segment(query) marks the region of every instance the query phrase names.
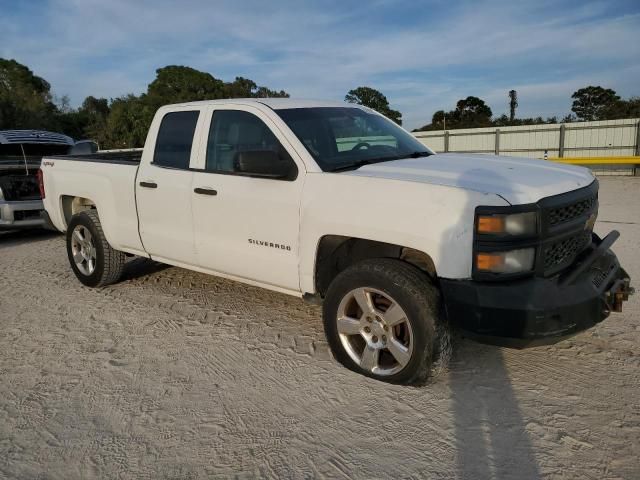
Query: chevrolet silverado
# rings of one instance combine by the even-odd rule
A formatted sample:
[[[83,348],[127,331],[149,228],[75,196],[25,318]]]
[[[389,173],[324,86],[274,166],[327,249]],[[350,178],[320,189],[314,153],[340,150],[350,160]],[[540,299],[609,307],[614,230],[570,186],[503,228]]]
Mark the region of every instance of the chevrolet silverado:
[[[598,209],[598,182],[588,169],[529,159],[465,154],[437,154],[384,116],[360,105],[280,99],[206,101],[164,106],[154,116],[143,151],[43,158],[41,191],[50,223],[65,233],[69,264],[82,284],[98,288],[118,281],[128,256],[138,256],[302,297],[322,304],[326,336],[335,358],[349,369],[391,383],[423,382],[444,353],[449,323],[487,342],[520,346],[554,342],[595,325],[621,306],[632,292],[629,277],[609,248],[619,235],[614,231],[602,239],[592,232]]]

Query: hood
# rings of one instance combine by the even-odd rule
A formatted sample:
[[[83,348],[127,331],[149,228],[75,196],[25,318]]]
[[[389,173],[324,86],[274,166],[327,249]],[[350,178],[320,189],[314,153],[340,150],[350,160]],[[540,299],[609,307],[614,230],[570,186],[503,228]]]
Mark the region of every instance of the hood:
[[[438,154],[427,157],[391,161],[365,166],[353,171],[343,172],[349,175],[375,177],[448,186],[481,192],[498,194],[511,204],[521,204],[534,203],[543,198],[578,189],[590,185],[594,180],[594,176],[587,168],[558,164],[547,161],[516,157],[464,154],[455,154]]]

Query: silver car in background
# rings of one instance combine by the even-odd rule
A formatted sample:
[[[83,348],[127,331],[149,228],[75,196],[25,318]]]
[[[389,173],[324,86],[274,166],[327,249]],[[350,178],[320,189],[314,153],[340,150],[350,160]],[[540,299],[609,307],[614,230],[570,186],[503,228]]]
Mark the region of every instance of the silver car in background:
[[[43,208],[41,192],[39,187],[38,174],[42,157],[54,155],[65,155],[71,153],[75,143],[72,138],[62,134],[45,131],[33,130],[1,130],[0,135],[0,230],[8,229],[42,227],[46,225],[42,216]]]

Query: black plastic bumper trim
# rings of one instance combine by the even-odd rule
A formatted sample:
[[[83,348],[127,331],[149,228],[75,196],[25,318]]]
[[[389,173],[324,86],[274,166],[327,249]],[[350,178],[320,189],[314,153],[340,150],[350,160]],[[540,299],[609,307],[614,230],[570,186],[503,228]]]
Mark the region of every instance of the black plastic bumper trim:
[[[596,260],[607,252],[607,251],[619,237],[620,233],[616,230],[613,230],[606,236],[580,265],[572,271],[562,278],[560,285],[567,285],[572,283],[584,272],[591,267]]]
[[[460,280],[440,279],[445,308],[451,322],[470,336],[484,342],[519,348],[543,344],[552,344],[593,326],[608,317],[610,313],[609,300],[620,282],[629,285],[629,275],[620,265],[617,258],[611,250],[603,249],[589,264],[586,269],[581,269],[570,283],[561,283],[561,276],[551,278],[533,277],[505,282],[482,282],[471,280]]]

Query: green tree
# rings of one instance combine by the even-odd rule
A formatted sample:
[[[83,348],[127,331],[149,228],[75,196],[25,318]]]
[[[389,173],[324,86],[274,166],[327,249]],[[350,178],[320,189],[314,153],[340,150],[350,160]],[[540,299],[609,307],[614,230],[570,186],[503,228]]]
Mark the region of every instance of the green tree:
[[[57,110],[52,98],[49,83],[41,77],[37,76],[27,67],[14,60],[7,60],[0,57],[0,129],[50,129],[55,127]]]
[[[576,115],[579,120],[587,121],[600,120],[608,119],[607,113],[612,111],[616,104],[621,99],[614,90],[605,88],[598,86],[588,86],[578,90],[572,94],[573,103],[571,109]]]
[[[431,125],[434,130],[442,130],[447,127],[446,123],[448,118],[446,118],[447,114],[444,110],[440,110],[433,113]]]
[[[640,117],[640,97],[632,97],[627,100],[619,100],[610,105],[603,113],[603,119],[613,120],[611,119],[634,118]]]
[[[275,91],[263,86],[259,86],[252,80],[241,77],[236,77],[234,81],[225,83],[224,88],[224,94],[225,98],[258,98],[281,97],[289,97],[289,94],[282,90],[279,91]]]
[[[402,115],[399,111],[391,109],[387,98],[378,90],[368,87],[359,87],[349,91],[345,97],[345,101],[352,103],[356,103],[373,109],[389,118],[401,126],[402,122]]]
[[[543,124],[554,124],[558,123],[558,119],[554,116],[544,119],[540,116],[532,118],[517,118],[511,121],[509,116],[503,113],[500,117],[496,118],[492,121],[492,125],[497,127],[508,126],[534,125]]]
[[[426,131],[441,130],[455,128],[457,127],[451,123],[453,119],[452,115],[453,111],[447,112],[443,110],[437,110],[432,116],[431,123],[415,129],[412,131]]]
[[[263,86],[259,86],[252,80],[242,77],[237,77],[231,82],[224,82],[208,73],[184,66],[167,66],[157,70],[156,79],[148,86],[146,101],[149,105],[158,107],[165,104],[204,100],[227,98],[288,97],[289,95],[283,90],[275,91]]]
[[[93,116],[102,118],[106,118],[110,112],[109,101],[105,98],[97,98],[92,96],[88,96],[84,100],[80,109],[82,111],[89,116]]]
[[[505,115],[507,114],[502,114],[502,115],[495,119],[494,119],[493,123],[494,125],[499,127],[506,126],[510,126],[514,124],[515,123],[515,119],[512,121],[509,116]]]
[[[145,96],[137,96],[130,94],[125,96],[117,98],[111,101],[109,117],[107,117],[104,130],[94,137],[96,141],[100,144],[101,148],[136,148],[144,146],[144,144],[153,113],[150,113],[151,107],[147,105]]]
[[[259,86],[254,93],[253,97],[258,98],[288,98],[291,96],[287,92],[283,90],[275,91],[263,86]]]
[[[102,148],[116,148],[139,147],[143,145],[147,132],[156,110],[162,105],[211,99],[246,97],[289,97],[288,93],[257,85],[254,81],[237,76],[233,82],[225,82],[207,73],[189,67],[170,65],[157,70],[155,79],[148,85],[147,92],[138,96],[130,94],[109,101],[105,98],[87,97],[79,109],[72,108],[66,95],[54,100],[49,83],[34,74],[25,66],[13,60],[0,59],[0,129],[19,128],[38,128],[60,131],[76,139],[89,138],[97,140]]]
[[[640,97],[634,96],[625,101],[625,108],[623,112],[624,116],[623,118],[636,118],[640,117]]]
[[[148,86],[146,98],[148,105],[157,107],[168,104],[203,100],[224,98],[224,82],[207,73],[189,67],[170,65],[156,70],[156,77]]]
[[[149,126],[157,109],[163,105],[203,100],[228,98],[275,97],[289,97],[284,90],[277,91],[257,85],[254,81],[243,77],[237,77],[231,82],[225,82],[207,73],[188,67],[171,65],[156,70],[156,77],[148,86],[147,92],[139,96],[129,95],[112,100],[111,105],[107,105],[105,99],[87,98],[81,110],[89,115],[90,121],[87,130],[104,148],[130,148],[143,146]]]
[[[480,98],[473,96],[469,96],[464,99],[459,99],[454,110],[447,112],[440,110],[434,113],[431,124],[427,124],[415,131],[441,130],[443,129],[470,128],[483,127],[492,125],[492,112],[489,106]],[[505,116],[505,121],[508,121]]]
[[[110,111],[109,101],[105,98],[98,98],[91,96],[86,97],[81,106],[78,110],[78,114],[84,123],[82,135],[75,138],[85,138],[97,140],[99,138],[103,137]]]
[[[492,112],[489,106],[487,106],[483,99],[473,96],[468,96],[467,98],[459,100],[456,105],[456,109],[451,114],[453,122],[458,128],[470,128],[487,126],[491,125]]]
[[[105,119],[103,132],[99,130],[100,121],[99,117],[94,117],[95,122],[90,130],[102,148],[133,148],[142,147],[146,138],[146,134],[157,109],[163,105],[203,100],[224,98],[224,82],[207,73],[189,67],[170,65],[156,70],[156,77],[148,86],[146,94],[138,96],[130,94],[112,100],[109,106],[109,113]],[[101,113],[105,112],[104,103],[95,99],[90,99],[86,106],[91,110],[98,109]]]

